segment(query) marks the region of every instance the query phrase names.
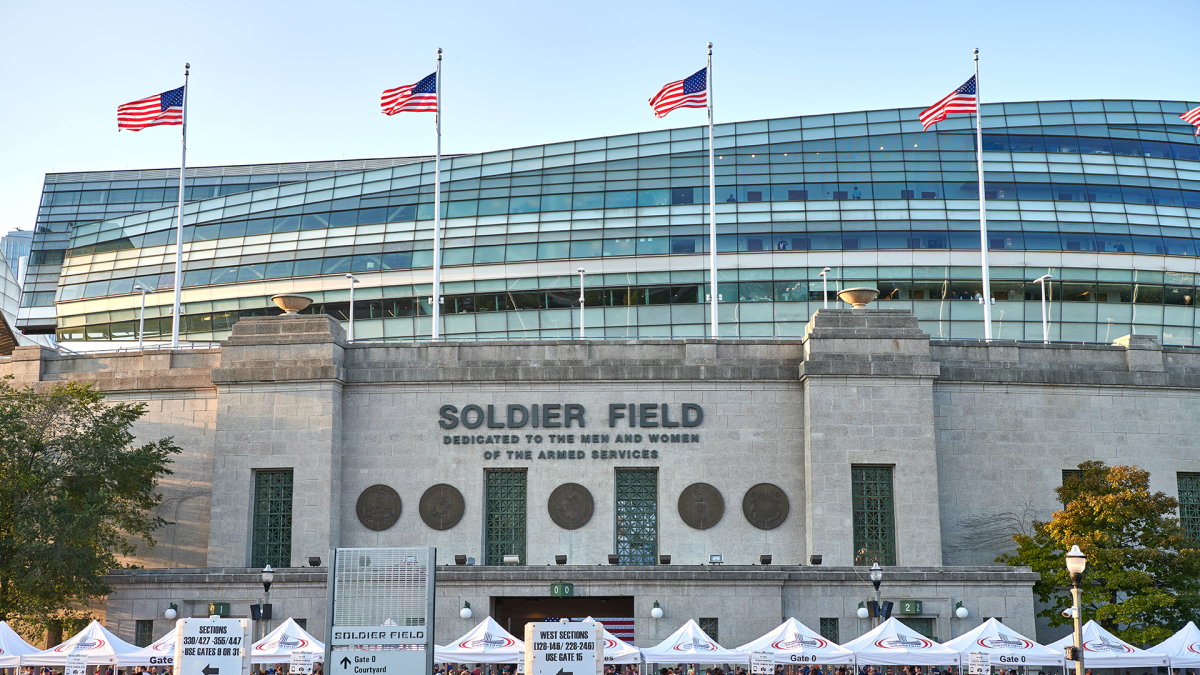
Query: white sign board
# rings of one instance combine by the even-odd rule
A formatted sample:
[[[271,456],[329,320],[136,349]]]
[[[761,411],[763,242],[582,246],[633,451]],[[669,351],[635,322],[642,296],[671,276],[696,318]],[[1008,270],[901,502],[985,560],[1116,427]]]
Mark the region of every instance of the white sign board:
[[[176,643],[174,675],[248,675],[250,671],[250,620],[244,619],[210,618],[181,618],[177,623],[179,638]]]
[[[290,655],[289,668],[289,675],[312,675],[313,670],[314,654],[310,652],[293,651]]]
[[[750,675],[773,675],[775,670],[774,655],[770,652],[750,652]]]
[[[72,654],[67,656],[65,662],[64,675],[86,675],[87,665],[87,654]]]
[[[990,672],[990,660],[987,653],[982,652],[968,652],[969,675],[985,675]]]
[[[331,662],[325,666],[325,675],[408,675],[425,672],[426,663],[426,651],[418,649],[403,649],[401,650],[332,650],[330,654]]]
[[[539,622],[526,624],[525,639],[525,675],[602,675],[604,642],[601,623],[594,622]]]

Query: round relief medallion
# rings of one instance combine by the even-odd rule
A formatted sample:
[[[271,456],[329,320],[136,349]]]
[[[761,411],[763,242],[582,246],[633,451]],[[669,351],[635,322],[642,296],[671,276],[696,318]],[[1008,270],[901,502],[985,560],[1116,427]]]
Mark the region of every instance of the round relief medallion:
[[[567,483],[559,486],[553,491],[548,500],[548,508],[549,514],[554,523],[565,529],[571,530],[580,528],[588,522],[593,515],[594,503],[592,495],[584,486],[574,483]]]
[[[786,520],[789,512],[789,503],[786,493],[776,485],[768,483],[762,483],[749,488],[743,500],[743,512],[745,517],[751,524],[760,529],[767,530],[776,528]]]
[[[679,498],[678,505],[679,514],[683,521],[692,528],[704,530],[716,525],[723,516],[724,508],[724,501],[720,492],[712,485],[705,483],[694,483],[683,490]]]
[[[426,490],[419,501],[419,514],[424,523],[434,530],[447,530],[453,528],[461,519],[465,510],[465,502],[461,493],[453,486],[446,484],[437,484]]]
[[[394,525],[398,520],[401,514],[402,506],[401,498],[396,491],[387,485],[378,484],[369,487],[362,492],[357,502],[356,511],[359,520],[367,528],[376,531],[386,530]]]

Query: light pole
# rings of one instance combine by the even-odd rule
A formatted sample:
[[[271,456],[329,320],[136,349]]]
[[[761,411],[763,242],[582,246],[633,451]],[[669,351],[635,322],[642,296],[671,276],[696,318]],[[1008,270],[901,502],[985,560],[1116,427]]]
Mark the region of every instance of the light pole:
[[[261,575],[262,582],[264,589],[264,601],[262,611],[260,615],[263,621],[262,637],[265,637],[269,631],[269,620],[271,616],[271,607],[269,603],[269,590],[274,577],[274,571],[271,565],[267,564],[263,569]]]
[[[580,294],[579,299],[581,311],[580,314],[580,338],[581,340],[585,339],[584,330],[585,326],[584,315],[584,278],[585,268],[578,268],[577,270],[580,280]]]
[[[1046,299],[1046,281],[1053,277],[1048,273],[1034,280],[1041,285],[1041,308],[1042,316],[1043,338],[1044,344],[1049,344],[1048,331],[1048,325]]]
[[[354,341],[354,292],[355,284],[360,281],[353,275],[347,272],[344,276],[351,281],[350,292],[348,342],[352,344]]]
[[[826,266],[818,275],[822,277],[823,297],[823,308],[828,310],[827,281],[827,275],[832,269]]]
[[[1077,545],[1073,545],[1071,550],[1066,554],[1066,564],[1070,577],[1072,586],[1074,637],[1074,650],[1076,675],[1083,675],[1084,669],[1082,658],[1083,651],[1082,646],[1081,596],[1081,582],[1087,563],[1087,559]]]
[[[144,316],[146,293],[151,291],[142,285],[140,284],[135,285],[135,289],[141,291],[141,309],[139,317],[139,331],[138,346],[140,352],[143,348],[144,328]]]
[[[869,570],[870,578],[874,587],[875,593],[875,604],[876,608],[873,623],[873,627],[878,626],[879,622],[880,594],[880,587],[883,576],[883,570],[876,561]]]

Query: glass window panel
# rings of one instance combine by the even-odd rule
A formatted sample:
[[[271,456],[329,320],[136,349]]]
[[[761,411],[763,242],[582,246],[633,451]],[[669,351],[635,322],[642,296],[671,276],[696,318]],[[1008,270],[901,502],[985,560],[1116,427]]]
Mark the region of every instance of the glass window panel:
[[[401,222],[415,220],[417,209],[417,205],[413,204],[406,204],[391,207],[387,216],[388,222]]]
[[[210,283],[213,284],[231,283],[237,281],[239,267],[226,267],[224,268],[213,269]],[[153,288],[153,284],[149,287]]]
[[[317,275],[321,274],[322,265],[323,261],[318,258],[313,259],[306,259],[294,261],[293,275],[298,276],[302,276]]]
[[[353,256],[351,272],[362,272],[379,271],[381,268],[381,254],[367,254]]]
[[[616,469],[615,481],[614,535],[616,552],[622,565],[653,565],[657,563],[657,469]]]
[[[321,213],[317,214],[307,214],[303,216],[301,223],[301,230],[307,230],[324,229],[330,227],[330,214],[326,213]],[[278,226],[279,222],[277,218],[276,225]],[[276,231],[282,231],[277,229]]]
[[[738,302],[768,302],[773,300],[773,286],[772,282],[761,281],[759,282],[742,282],[738,284]]]
[[[267,263],[265,269],[265,278],[282,278],[291,276],[293,271],[294,261],[281,261],[275,262]]]
[[[194,230],[193,240],[198,241],[213,240],[218,239],[221,225],[212,225],[197,226]]]
[[[1164,237],[1163,240],[1167,255],[1196,256],[1194,241],[1189,239]]]
[[[505,245],[496,245],[494,246],[483,246],[475,247],[474,251],[474,262],[477,264],[495,263],[504,262],[505,254]]]
[[[1200,146],[1189,144],[1171,143],[1172,154],[1175,159],[1196,161],[1200,161]]]
[[[394,252],[392,253],[384,253],[382,256],[382,265],[383,269],[407,269],[411,267],[412,256],[411,252]]]
[[[887,566],[896,564],[896,547],[892,466],[852,466],[853,543],[856,566],[869,566],[873,563]]]
[[[1063,250],[1057,233],[1041,232],[1024,232],[1025,250]]]
[[[1159,305],[1163,304],[1164,287],[1159,285],[1135,284],[1133,291],[1133,299],[1135,303],[1142,304],[1146,304]]]
[[[205,269],[203,270],[195,270],[185,272],[184,277],[184,287],[208,285],[212,271],[211,269]]]
[[[481,216],[498,215],[509,213],[509,198],[494,198],[492,199],[483,199],[478,202],[478,211],[477,215]]]
[[[1101,283],[1097,285],[1097,302],[1106,303],[1128,303],[1132,302],[1133,292],[1133,286],[1130,284],[1111,284]]]
[[[624,238],[620,239],[605,239],[603,245],[603,254],[605,257],[614,256],[630,256],[635,255],[636,243],[634,238]]]
[[[549,194],[541,196],[541,211],[555,211],[570,210],[571,206],[572,194]]]
[[[473,259],[474,251],[473,247],[464,247],[460,248],[451,248],[443,250],[443,265],[468,265],[472,263]]]
[[[358,218],[358,211],[337,211],[329,215],[328,227],[332,228],[350,226],[356,225]],[[302,229],[311,229],[305,225]],[[309,217],[305,216],[306,220]]]
[[[247,229],[247,221],[236,221],[220,224],[220,238],[228,238],[245,236]]]
[[[351,263],[351,258],[348,256],[343,256],[339,257],[324,258],[322,265],[322,274],[343,274],[350,271]]]
[[[453,201],[448,203],[447,212],[447,217],[468,217],[477,215],[478,203],[476,200],[468,200],[466,201]]]
[[[1171,159],[1172,155],[1170,143],[1142,140],[1142,149],[1144,157],[1162,158]]]
[[[596,209],[603,208],[604,202],[604,193],[595,192],[589,193],[577,193],[572,196],[572,209],[576,210],[589,209]]]
[[[605,193],[605,208],[622,208],[635,206],[636,202],[636,192],[631,190],[629,191],[617,191]]]
[[[256,567],[271,565],[278,567],[291,567],[292,510],[293,492],[292,470],[255,471],[255,481],[251,564]]]
[[[537,244],[538,250],[537,258],[540,260],[551,259],[558,259],[570,257],[570,242],[544,242]]]
[[[512,197],[509,201],[509,213],[527,213],[539,211],[540,207],[541,198],[537,196],[521,196],[517,197]]]
[[[582,241],[574,241],[570,242],[570,258],[582,258],[599,257],[602,253],[602,240],[584,240]]]
[[[1114,252],[1123,253],[1132,251],[1132,243],[1129,236],[1125,235],[1109,234],[1100,233],[1096,235],[1096,250],[1104,252]]]
[[[1009,138],[1011,152],[1046,152],[1046,147],[1043,136],[1018,136],[1010,135]]]
[[[272,232],[273,219],[255,219],[247,222],[245,231],[245,235],[249,236],[267,234]],[[299,216],[292,216],[298,224]],[[294,226],[292,229],[296,229]]]
[[[134,278],[124,278],[122,279],[115,279],[110,282],[108,292],[110,295],[123,294],[133,292]]]
[[[1119,139],[1115,138],[1111,140],[1113,153],[1117,155],[1128,156],[1142,156],[1141,142],[1136,139]]]
[[[265,274],[265,264],[243,265],[238,271],[238,282],[254,281],[263,279]]]
[[[111,190],[109,194],[109,198],[108,202],[111,204],[126,203],[132,203],[136,201],[136,190],[132,189],[124,189],[122,190]]]
[[[385,222],[387,215],[387,208],[383,207],[363,209],[358,212],[358,224],[376,224]]]
[[[705,248],[702,242],[704,241],[703,237],[697,236],[683,236],[679,237],[670,237],[670,253],[675,254],[689,254],[703,252]]]
[[[99,281],[97,282],[90,282],[85,285],[84,293],[84,297],[99,297],[107,294],[109,282],[107,281]]]
[[[537,244],[530,243],[526,244],[510,244],[506,247],[505,262],[511,262],[533,260],[537,259]]]
[[[1148,236],[1132,236],[1134,253],[1144,253],[1157,254],[1161,255],[1165,253],[1165,249],[1161,238]]]
[[[636,251],[638,255],[660,255],[667,254],[669,241],[668,237],[643,237],[637,239]]]

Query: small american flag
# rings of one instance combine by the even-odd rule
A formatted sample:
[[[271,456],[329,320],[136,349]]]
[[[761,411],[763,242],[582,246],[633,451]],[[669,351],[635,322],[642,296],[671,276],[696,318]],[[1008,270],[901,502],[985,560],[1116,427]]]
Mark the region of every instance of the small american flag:
[[[654,111],[656,117],[661,118],[677,108],[702,108],[707,107],[707,96],[706,85],[707,67],[685,79],[668,83],[649,101]]]
[[[118,128],[134,131],[157,125],[183,125],[184,86],[166,92],[118,106]]]
[[[1181,118],[1190,123],[1197,126],[1196,136],[1200,136],[1200,105],[1180,115]]]
[[[945,119],[949,113],[972,113],[977,112],[976,79],[973,75],[971,78],[949,95],[921,113],[920,119],[925,131],[930,126]]]
[[[402,112],[437,112],[437,74],[436,72],[414,84],[383,91],[381,99],[382,113],[389,116]]]

